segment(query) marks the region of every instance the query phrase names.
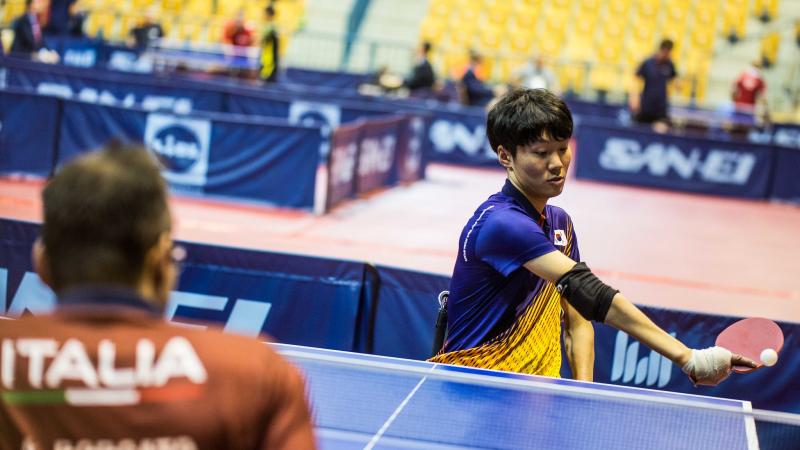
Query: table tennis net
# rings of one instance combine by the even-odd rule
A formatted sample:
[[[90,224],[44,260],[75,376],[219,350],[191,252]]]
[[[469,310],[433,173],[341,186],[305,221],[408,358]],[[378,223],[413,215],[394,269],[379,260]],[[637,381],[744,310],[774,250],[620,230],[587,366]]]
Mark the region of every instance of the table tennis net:
[[[289,352],[287,356],[299,366],[306,376],[308,393],[318,432],[346,435],[356,449],[375,442],[391,444],[388,448],[580,449],[584,448],[691,449],[705,448],[748,449],[758,448],[767,449],[800,449],[800,416],[761,411],[747,412],[740,407],[699,397],[617,387],[596,388],[591,383],[576,387],[512,376],[508,378],[476,374],[446,366],[407,365],[403,362],[354,361],[344,357]]]

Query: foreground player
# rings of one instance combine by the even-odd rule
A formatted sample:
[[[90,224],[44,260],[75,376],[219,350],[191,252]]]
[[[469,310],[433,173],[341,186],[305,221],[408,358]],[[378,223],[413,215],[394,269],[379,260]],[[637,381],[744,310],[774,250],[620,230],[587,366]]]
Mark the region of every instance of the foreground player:
[[[34,264],[42,280],[58,295],[58,308],[53,315],[24,318],[0,323],[0,450],[100,448],[107,449],[313,449],[314,441],[302,381],[296,370],[265,345],[252,339],[208,331],[189,330],[164,323],[160,313],[175,282],[176,271],[166,187],[151,156],[144,149],[115,147],[88,155],[65,167],[48,184],[43,192],[44,222],[41,238],[34,246]]]
[[[442,350],[431,361],[551,376],[558,376],[561,364],[560,321],[562,309],[567,323],[566,349],[574,377],[591,381],[593,361],[593,333],[589,320],[606,323],[631,335],[680,366],[695,383],[715,385],[730,375],[732,363],[755,367],[755,362],[718,347],[693,351],[659,328],[619,292],[600,281],[580,259],[572,221],[564,210],[546,203],[562,192],[571,157],[568,144],[573,128],[571,113],[563,101],[545,89],[517,90],[502,98],[489,113],[487,128],[489,141],[508,177],[502,191],[493,195],[477,209],[462,231],[448,302],[448,336]]]

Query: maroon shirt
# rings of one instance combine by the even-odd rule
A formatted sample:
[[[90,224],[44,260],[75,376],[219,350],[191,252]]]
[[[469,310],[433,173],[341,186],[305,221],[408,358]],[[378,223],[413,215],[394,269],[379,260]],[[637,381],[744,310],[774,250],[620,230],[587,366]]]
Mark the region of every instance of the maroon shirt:
[[[170,325],[138,298],[128,292],[92,289],[72,292],[59,298],[60,308],[52,315],[0,321],[0,450],[37,449],[103,448],[114,449],[313,449],[315,445],[302,379],[297,371],[266,345],[256,340],[214,331],[191,330]]]

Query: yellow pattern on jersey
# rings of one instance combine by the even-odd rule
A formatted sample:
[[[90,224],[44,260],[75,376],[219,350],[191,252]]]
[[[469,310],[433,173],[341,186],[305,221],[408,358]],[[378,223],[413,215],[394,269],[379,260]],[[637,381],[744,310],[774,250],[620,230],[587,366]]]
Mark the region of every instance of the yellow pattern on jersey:
[[[545,282],[530,304],[510,328],[486,343],[473,348],[438,354],[429,360],[434,362],[555,377],[559,377],[561,365],[561,297],[552,282]],[[569,220],[565,232],[568,244],[560,250],[568,256],[572,253],[572,224]]]

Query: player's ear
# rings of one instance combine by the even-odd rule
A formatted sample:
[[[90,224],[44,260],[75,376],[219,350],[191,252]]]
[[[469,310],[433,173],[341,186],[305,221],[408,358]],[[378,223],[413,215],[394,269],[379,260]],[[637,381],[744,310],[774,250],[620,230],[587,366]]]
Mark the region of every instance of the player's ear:
[[[509,151],[503,146],[499,145],[497,148],[497,155],[499,163],[506,168],[510,170],[513,157]]]
[[[32,249],[32,260],[34,269],[43,283],[50,287],[52,290],[52,278],[49,260],[46,253],[44,245],[41,238],[37,238]]]

